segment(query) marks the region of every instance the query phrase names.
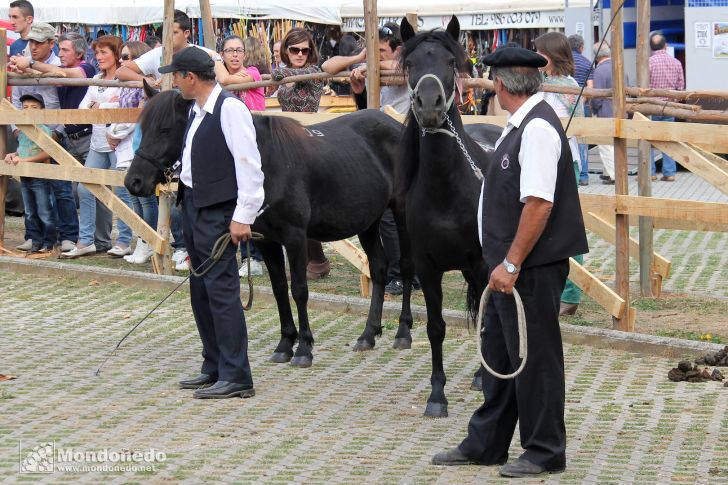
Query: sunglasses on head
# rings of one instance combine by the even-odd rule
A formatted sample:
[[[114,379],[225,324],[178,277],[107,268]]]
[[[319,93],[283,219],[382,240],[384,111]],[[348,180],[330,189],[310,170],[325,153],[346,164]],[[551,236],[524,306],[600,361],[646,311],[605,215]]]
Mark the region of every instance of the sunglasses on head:
[[[291,46],[287,48],[290,54],[297,55],[301,54],[305,56],[306,56],[310,53],[310,49],[309,47],[301,48]]]
[[[126,61],[131,59],[131,56],[128,54],[121,54],[121,60],[122,60]]]

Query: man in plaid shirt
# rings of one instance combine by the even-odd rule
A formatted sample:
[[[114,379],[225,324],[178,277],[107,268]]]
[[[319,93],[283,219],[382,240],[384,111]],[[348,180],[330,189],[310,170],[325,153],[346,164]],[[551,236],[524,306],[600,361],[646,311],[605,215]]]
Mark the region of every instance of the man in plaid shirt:
[[[652,54],[649,60],[650,82],[650,87],[654,89],[684,90],[685,86],[683,69],[680,61],[670,56],[667,52],[667,46],[666,39],[661,33],[657,32],[650,35],[650,43]],[[662,175],[661,180],[671,182],[675,181],[676,168],[676,161],[663,152],[662,159]],[[653,121],[675,121],[675,117],[665,116],[652,116]],[[652,157],[652,180],[656,180],[656,170],[653,152]]]

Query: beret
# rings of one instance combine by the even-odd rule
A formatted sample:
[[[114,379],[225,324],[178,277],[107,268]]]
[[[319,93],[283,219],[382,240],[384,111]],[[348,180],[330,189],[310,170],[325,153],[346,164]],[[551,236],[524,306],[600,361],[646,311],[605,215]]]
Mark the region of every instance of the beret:
[[[507,47],[498,49],[494,52],[484,57],[483,62],[487,65],[495,67],[532,67],[537,68],[544,67],[547,63],[546,58],[535,52],[521,47]]]

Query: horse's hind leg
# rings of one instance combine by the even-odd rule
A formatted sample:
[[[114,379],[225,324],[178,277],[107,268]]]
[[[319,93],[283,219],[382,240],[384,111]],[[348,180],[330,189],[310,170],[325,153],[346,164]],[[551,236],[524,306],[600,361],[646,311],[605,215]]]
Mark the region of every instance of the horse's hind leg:
[[[399,211],[393,208],[400,244],[400,271],[403,282],[403,286],[402,305],[399,320],[399,327],[394,339],[393,348],[400,350],[410,349],[412,343],[411,330],[413,323],[413,319],[411,311],[412,282],[414,274],[414,267],[412,257],[410,240],[406,228],[405,219],[403,211]]]
[[[293,347],[297,339],[298,335],[293,318],[288,293],[288,287],[285,270],[285,261],[281,244],[263,240],[255,243],[262,255],[268,271],[275,299],[277,304],[281,326],[281,339],[270,359],[271,362],[282,363],[290,361],[293,356]]]
[[[312,333],[310,328],[307,309],[308,295],[308,289],[306,277],[307,256],[306,243],[306,235],[302,233],[286,244],[291,274],[291,292],[297,307],[299,322],[299,341],[298,346],[291,361],[291,365],[299,367],[311,367],[313,358],[312,352],[314,341]]]
[[[432,355],[432,369],[431,382],[432,390],[428,400],[424,415],[428,417],[448,417],[448,403],[444,390],[446,382],[446,377],[443,366],[443,346],[446,330],[445,322],[442,317],[442,292],[441,285],[443,272],[425,268],[421,272],[418,268],[418,275],[420,279],[426,302],[428,319],[427,324],[427,332],[431,347]]]
[[[480,299],[487,282],[487,269],[483,263],[477,270],[463,270],[462,273],[468,285],[468,311],[473,315],[467,315],[473,319],[475,330],[477,333],[479,331],[481,322],[477,321],[477,315]],[[484,369],[481,363],[478,368],[473,377],[471,384],[470,389],[476,391],[482,391],[482,377]]]
[[[375,337],[381,335],[382,330],[381,323],[387,265],[379,231],[379,220],[375,224],[359,235],[359,239],[368,257],[371,277],[373,285],[369,312],[365,328],[354,347],[353,351],[362,351],[371,350],[375,345]]]

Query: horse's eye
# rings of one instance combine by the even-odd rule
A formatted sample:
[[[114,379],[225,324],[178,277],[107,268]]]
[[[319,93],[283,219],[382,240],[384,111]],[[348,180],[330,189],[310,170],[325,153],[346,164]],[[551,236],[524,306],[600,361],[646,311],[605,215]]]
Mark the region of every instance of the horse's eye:
[[[456,64],[455,59],[450,59],[449,62],[449,66],[453,68],[454,68]]]

